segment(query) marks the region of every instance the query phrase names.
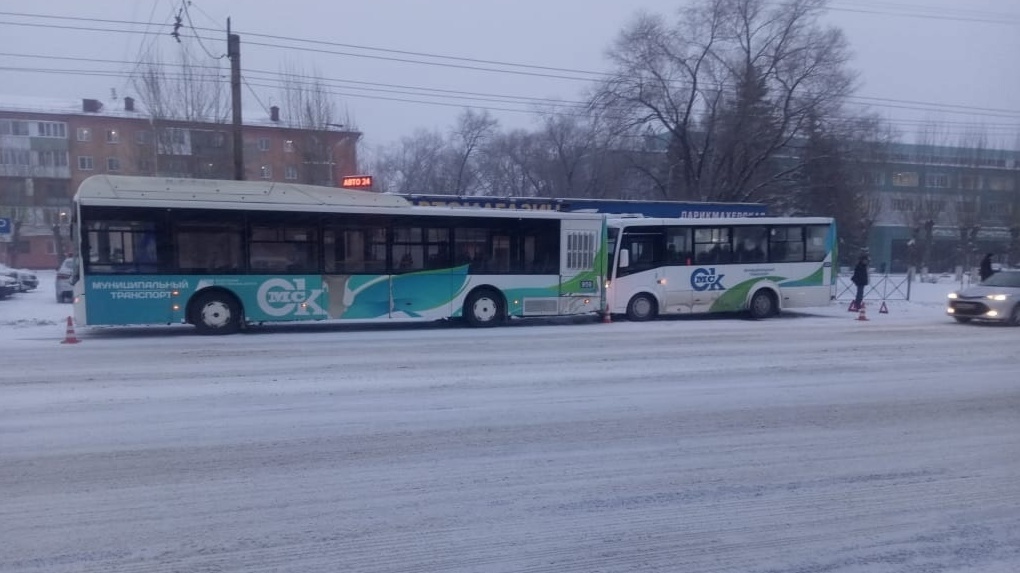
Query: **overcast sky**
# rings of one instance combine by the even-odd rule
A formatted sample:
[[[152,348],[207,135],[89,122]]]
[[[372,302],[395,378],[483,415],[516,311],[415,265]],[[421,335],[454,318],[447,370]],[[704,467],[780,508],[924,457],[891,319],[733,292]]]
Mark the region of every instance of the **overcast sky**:
[[[189,7],[191,22],[207,40],[198,43],[186,26],[184,41],[212,65],[225,50],[225,28],[228,15],[242,40],[242,63],[248,84],[244,91],[246,120],[263,113],[262,108],[280,102],[279,91],[266,87],[286,64],[302,66],[329,80],[341,106],[371,146],[391,142],[420,128],[448,128],[465,105],[486,107],[505,127],[532,127],[535,115],[521,111],[546,98],[578,102],[589,83],[577,78],[592,77],[561,70],[608,71],[605,51],[638,10],[670,14],[688,0],[378,0],[364,2],[313,0],[268,1],[194,0]],[[859,94],[864,100],[906,132],[917,120],[937,120],[950,130],[963,131],[969,124],[982,123],[991,135],[1007,135],[1011,146],[1020,123],[1020,2],[1013,0],[832,0],[825,21],[844,29],[856,55],[852,66],[862,74]],[[181,0],[47,0],[43,2],[7,0],[0,7],[0,94],[78,99],[133,95],[127,75],[139,53],[158,44],[166,55],[179,47],[168,34]],[[550,70],[430,57],[431,55],[554,68]],[[113,22],[25,17],[17,14],[41,14],[65,17],[117,20]],[[82,72],[111,71],[107,76],[39,72],[39,68]],[[301,43],[257,34],[339,43],[347,46]],[[64,60],[52,57],[103,59],[113,63]],[[422,88],[447,91],[424,95]],[[125,22],[154,22],[150,27]]]

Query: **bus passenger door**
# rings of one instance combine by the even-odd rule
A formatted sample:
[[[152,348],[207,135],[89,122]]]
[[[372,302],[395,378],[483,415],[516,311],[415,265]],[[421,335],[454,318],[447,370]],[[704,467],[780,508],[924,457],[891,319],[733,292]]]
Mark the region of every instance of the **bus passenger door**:
[[[690,294],[689,283],[683,277],[687,270],[683,267],[675,266],[665,240],[664,230],[660,227],[633,227],[626,230],[623,236],[622,247],[628,250],[630,265],[625,269],[621,269],[620,274],[631,277],[621,282],[621,287],[626,284],[627,296],[641,292],[653,293],[661,306],[658,310],[660,314],[668,314],[684,312],[683,308],[689,304]]]
[[[600,286],[598,283],[600,279],[595,272],[596,263],[595,258],[598,252],[601,238],[601,220],[568,220],[561,223],[560,296],[579,296],[594,297],[598,295]]]

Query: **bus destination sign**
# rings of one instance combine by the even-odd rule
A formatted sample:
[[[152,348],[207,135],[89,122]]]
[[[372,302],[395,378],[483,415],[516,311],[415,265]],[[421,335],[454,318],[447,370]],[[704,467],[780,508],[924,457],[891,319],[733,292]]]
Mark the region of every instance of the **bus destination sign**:
[[[371,175],[359,175],[355,176],[344,176],[341,180],[341,188],[358,189],[368,189],[372,187],[373,179]]]

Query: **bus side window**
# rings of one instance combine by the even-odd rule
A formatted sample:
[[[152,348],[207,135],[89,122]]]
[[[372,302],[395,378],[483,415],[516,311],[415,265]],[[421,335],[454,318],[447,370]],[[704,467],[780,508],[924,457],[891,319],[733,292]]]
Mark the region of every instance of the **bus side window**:
[[[676,266],[689,265],[692,263],[693,255],[690,244],[690,229],[682,227],[669,227],[666,231],[666,264]]]

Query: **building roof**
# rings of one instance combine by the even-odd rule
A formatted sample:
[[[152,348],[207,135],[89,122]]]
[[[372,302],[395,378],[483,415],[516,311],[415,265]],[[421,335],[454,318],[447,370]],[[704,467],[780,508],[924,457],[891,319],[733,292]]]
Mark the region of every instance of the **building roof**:
[[[0,113],[7,112],[59,115],[75,115],[89,117],[104,117],[142,119],[149,119],[149,112],[142,101],[134,97],[134,111],[125,111],[125,98],[105,99],[96,99],[102,106],[98,112],[85,112],[83,106],[84,99],[51,98],[47,97],[13,95],[0,93]],[[242,113],[244,126],[268,127],[301,130],[306,128],[291,125],[283,121],[271,121],[268,109],[244,109]],[[185,123],[213,123],[220,124],[229,123],[229,116],[226,121],[209,118],[203,121],[179,120]],[[340,133],[358,133],[357,129],[342,129],[332,125],[329,129],[320,131],[334,131]]]

